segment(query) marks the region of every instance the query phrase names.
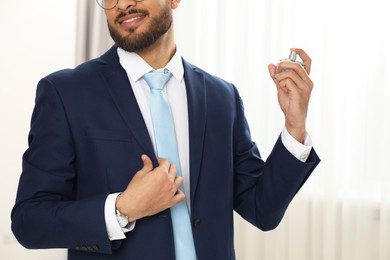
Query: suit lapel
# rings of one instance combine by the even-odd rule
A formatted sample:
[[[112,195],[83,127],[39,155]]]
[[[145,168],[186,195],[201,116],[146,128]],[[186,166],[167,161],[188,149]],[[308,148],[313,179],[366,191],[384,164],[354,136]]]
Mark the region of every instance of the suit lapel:
[[[207,99],[204,75],[194,67],[185,61],[183,59],[184,71],[184,75],[187,93],[189,125],[190,167],[190,182],[191,202],[191,206],[193,206],[198,183],[198,181],[201,169],[203,152],[207,109]]]
[[[144,150],[146,154],[156,162],[154,150],[145,124],[140,110],[126,73],[119,63],[119,58],[117,54],[117,47],[114,46],[97,61],[102,65],[99,68],[105,84],[118,110],[126,124],[132,133],[135,139]]]
[[[98,60],[100,72],[107,88],[118,110],[129,129],[140,146],[145,150],[145,154],[149,155],[156,163],[155,153],[148,132],[126,73],[120,65],[117,53],[117,47],[114,46]],[[207,99],[204,75],[193,66],[183,60],[185,84],[186,84],[188,108],[189,126],[190,165],[191,205],[194,205],[194,198],[196,193],[202,162],[203,149],[206,121],[207,105]]]

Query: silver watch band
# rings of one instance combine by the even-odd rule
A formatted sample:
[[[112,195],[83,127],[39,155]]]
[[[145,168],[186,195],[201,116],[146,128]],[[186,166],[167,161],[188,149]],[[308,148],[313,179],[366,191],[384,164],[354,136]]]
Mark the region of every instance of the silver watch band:
[[[116,218],[120,227],[123,228],[125,228],[129,223],[128,217],[122,214],[117,210],[116,211]]]

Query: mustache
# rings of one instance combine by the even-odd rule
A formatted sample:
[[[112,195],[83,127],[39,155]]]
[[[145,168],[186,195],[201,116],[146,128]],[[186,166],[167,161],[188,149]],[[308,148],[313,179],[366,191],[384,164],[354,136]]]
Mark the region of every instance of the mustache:
[[[128,16],[126,15],[137,14],[135,13],[139,14],[143,14],[144,16],[148,16],[149,14],[150,13],[146,10],[136,9],[129,9],[128,11],[124,12],[123,11],[116,17],[115,21],[116,23],[123,17]]]

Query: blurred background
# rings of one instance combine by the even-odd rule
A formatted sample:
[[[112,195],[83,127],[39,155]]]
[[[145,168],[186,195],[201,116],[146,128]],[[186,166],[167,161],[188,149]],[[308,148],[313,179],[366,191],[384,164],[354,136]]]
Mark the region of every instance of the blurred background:
[[[283,116],[278,104],[274,85],[268,74],[267,65],[288,56],[290,47],[302,47],[313,59],[311,76],[315,86],[312,95],[307,129],[322,160],[320,165],[295,198],[278,228],[270,232],[259,231],[236,215],[235,220],[236,253],[239,260],[390,260],[390,28],[390,18],[385,0],[248,0],[244,1],[220,0],[183,0],[175,15],[176,42],[184,58],[210,72],[235,84],[243,99],[253,138],[257,143],[264,158],[268,156],[283,126]],[[18,244],[10,229],[10,212],[14,202],[21,169],[21,157],[27,145],[30,118],[34,103],[36,85],[39,79],[52,72],[67,67],[73,67],[84,60],[101,55],[112,43],[107,32],[104,15],[93,0],[60,0],[20,1],[0,0],[0,121],[0,171],[2,178],[0,186],[0,259],[65,260],[66,250],[26,250]]]

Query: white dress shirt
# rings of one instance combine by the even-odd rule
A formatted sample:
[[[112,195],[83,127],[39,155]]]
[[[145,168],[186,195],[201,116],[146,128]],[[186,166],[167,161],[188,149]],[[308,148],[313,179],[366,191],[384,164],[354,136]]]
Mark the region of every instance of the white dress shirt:
[[[177,50],[176,53],[165,67],[160,69],[167,69],[172,73],[172,77],[168,81],[164,90],[169,102],[174,119],[181,170],[184,182],[184,191],[188,207],[190,208],[189,157],[189,141],[188,118],[188,110],[186,88],[184,78],[184,71],[181,56]],[[150,110],[150,89],[143,77],[147,73],[154,69],[136,53],[127,52],[118,47],[118,52],[120,63],[126,72],[139,107],[143,117],[153,145],[156,152],[156,146]],[[119,193],[108,195],[105,205],[105,216],[107,229],[110,240],[125,239],[124,233],[132,230],[135,226],[135,222],[130,223],[128,227],[124,228],[120,227],[115,215],[115,201]],[[305,163],[312,148],[311,138],[307,134],[303,145],[292,137],[284,127],[281,135],[281,139],[286,148],[298,159]]]

